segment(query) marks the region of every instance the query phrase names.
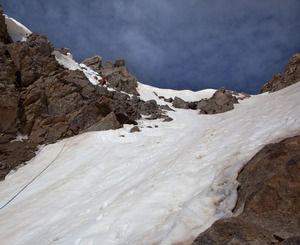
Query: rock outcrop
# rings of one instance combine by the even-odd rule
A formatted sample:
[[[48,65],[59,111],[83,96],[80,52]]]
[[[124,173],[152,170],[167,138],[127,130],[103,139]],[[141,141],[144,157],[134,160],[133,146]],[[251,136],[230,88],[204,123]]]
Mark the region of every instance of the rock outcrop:
[[[193,245],[201,244],[299,244],[300,238],[300,136],[286,139],[278,143],[266,146],[251,159],[240,173],[238,177],[240,184],[238,191],[238,200],[234,211],[238,212],[239,210],[243,209],[243,213],[237,216],[216,221],[213,225],[196,239]]]
[[[233,97],[233,92],[225,89],[225,87],[221,87],[215,92],[211,98],[201,100],[197,105],[197,109],[200,109],[200,113],[203,114],[213,114],[222,113],[233,109],[235,103],[238,103],[238,99],[234,96]]]
[[[161,98],[165,100],[167,102],[172,102],[172,104],[175,108],[199,110],[201,114],[214,114],[221,113],[234,109],[234,104],[239,102],[237,97],[235,96],[239,95],[229,90],[226,90],[225,87],[221,87],[215,92],[211,98],[207,99],[203,99],[199,101],[187,102],[180,98],[176,97],[174,99],[166,99],[162,97]],[[248,97],[248,95],[244,94],[243,97]]]
[[[124,60],[116,60],[114,64],[109,61],[106,61],[103,67],[101,67],[100,71],[100,75],[105,78],[108,82],[110,86],[118,91],[122,91],[126,93],[137,95],[139,95],[136,89],[137,89],[137,81],[136,77],[129,73]]]
[[[53,143],[60,139],[76,135],[82,132],[115,129],[119,128],[126,124],[137,124],[136,120],[140,119],[143,114],[149,119],[162,118],[168,118],[154,100],[146,102],[137,97],[137,79],[129,73],[124,60],[118,60],[113,64],[107,61],[102,68],[100,56],[95,56],[83,62],[97,71],[108,80],[108,86],[115,89],[93,85],[81,70],[70,70],[59,64],[53,54],[55,50],[70,56],[70,50],[66,48],[57,49],[49,42],[45,36],[33,33],[24,41],[13,42],[5,37],[9,37],[3,16],[0,15],[0,24],[3,28],[0,34],[0,106],[0,150],[1,154],[0,161],[0,180],[4,177],[10,170],[33,157],[32,152],[38,144],[44,144]],[[16,143],[12,141],[17,138],[18,134],[27,135],[23,142]],[[18,147],[24,151],[19,157],[10,150]]]
[[[82,63],[84,64],[96,72],[99,73],[101,72],[102,62],[102,57],[98,55],[96,55],[90,58],[85,59]]]
[[[300,81],[300,53],[296,53],[298,54],[293,55],[287,65],[284,74],[280,73],[273,76],[272,80],[265,84],[262,89],[260,93],[269,92],[274,92],[278,90],[282,89],[295,83]]]
[[[7,27],[5,22],[5,18],[3,14],[3,9],[1,5],[0,6],[0,42],[3,42],[5,44],[11,43],[12,41],[12,40],[9,35],[7,31]]]

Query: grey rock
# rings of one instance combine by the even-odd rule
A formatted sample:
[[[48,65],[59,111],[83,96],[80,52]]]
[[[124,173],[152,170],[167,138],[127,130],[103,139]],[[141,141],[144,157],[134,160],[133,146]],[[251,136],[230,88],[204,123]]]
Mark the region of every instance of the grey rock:
[[[107,116],[102,119],[97,123],[94,124],[85,131],[97,131],[112,130],[117,129],[122,127],[122,126],[117,119],[117,118],[114,112],[112,112],[107,115]]]
[[[273,76],[272,80],[271,80],[265,84],[260,92],[261,93],[270,92],[274,92],[284,88],[293,84],[299,81],[300,81],[300,53],[295,53],[291,58],[286,68],[284,74],[280,73]]]
[[[175,97],[172,103],[172,104],[175,108],[188,109],[189,109],[189,103],[178,97]]]
[[[140,132],[140,130],[138,126],[135,126],[131,128],[130,133],[139,132]]]
[[[115,67],[118,67],[125,66],[125,60],[123,59],[119,59],[121,60],[116,60],[114,64]]]
[[[102,57],[98,55],[96,55],[90,58],[85,59],[82,63],[84,64],[96,72],[98,72],[99,73],[101,69],[102,65]]]
[[[216,91],[210,99],[201,100],[198,104],[197,107],[199,109],[201,114],[213,114],[222,113],[233,109],[234,108],[234,104],[239,102],[235,96],[233,96],[233,92],[228,90],[225,90],[225,87],[222,87]]]
[[[239,174],[238,179],[240,186],[238,190],[238,198],[236,206],[233,212],[243,209],[243,211],[240,215],[216,221],[211,227],[204,232],[200,234],[193,244],[299,244],[300,230],[300,194],[300,153],[300,136],[289,138],[278,143],[267,145],[254,156],[245,166]]]
[[[141,104],[140,109],[140,113],[144,115],[150,115],[157,112],[159,110],[158,107],[158,106],[155,100],[149,100],[149,101],[142,103]]]

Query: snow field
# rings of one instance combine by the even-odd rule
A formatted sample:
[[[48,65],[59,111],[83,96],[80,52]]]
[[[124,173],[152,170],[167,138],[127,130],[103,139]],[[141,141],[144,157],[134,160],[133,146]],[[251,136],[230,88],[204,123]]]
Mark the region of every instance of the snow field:
[[[6,202],[45,167],[63,149],[62,153],[50,167],[11,203],[0,212],[0,239],[2,244],[165,244],[190,244],[197,235],[206,229],[217,219],[230,216],[236,201],[237,174],[244,164],[264,145],[300,133],[300,82],[276,93],[254,96],[237,104],[231,112],[215,115],[200,115],[195,111],[178,109],[174,112],[167,112],[174,120],[170,122],[140,120],[139,125],[142,131],[137,133],[128,133],[132,125],[125,125],[123,129],[100,132],[92,132],[81,135],[44,147],[37,156],[26,165],[0,183],[0,206]],[[147,87],[143,94],[151,94],[151,87]]]
[[[300,133],[300,82],[275,93],[258,95],[242,101],[236,105],[234,110],[218,115],[199,115],[197,111],[178,109],[168,113],[174,120],[170,122],[140,120],[139,125],[142,131],[137,133],[129,134],[130,124],[119,130],[100,132],[90,132],[42,147],[36,157],[0,183],[0,208],[6,203],[50,163],[52,165],[0,212],[0,240],[3,245],[60,244],[106,244],[163,244],[190,244],[197,235],[209,227],[215,220],[232,215],[231,211],[235,204],[237,196],[236,192],[238,171],[265,145]],[[138,90],[144,100],[155,99],[159,104],[166,103],[157,96],[172,97],[178,96],[189,102],[211,97],[215,90],[204,90],[199,92],[166,90],[151,87],[139,83]],[[77,64],[71,57],[57,52],[53,54],[60,63],[70,70],[80,69],[95,86],[100,76],[86,66]],[[11,18],[6,18],[9,33],[14,41],[25,41],[30,31],[21,24]]]

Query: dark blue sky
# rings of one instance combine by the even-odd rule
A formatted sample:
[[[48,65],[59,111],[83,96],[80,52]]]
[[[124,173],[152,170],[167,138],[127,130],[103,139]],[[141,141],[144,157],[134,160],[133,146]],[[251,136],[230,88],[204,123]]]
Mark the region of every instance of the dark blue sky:
[[[140,82],[163,88],[198,90],[208,88],[218,88],[225,85],[227,89],[254,94],[259,92],[263,84],[270,80],[275,73],[283,72],[288,61],[294,53],[300,52],[300,0],[168,0],[52,0],[48,1],[36,0],[10,0],[0,3],[4,9],[4,13],[14,18],[25,25],[31,30],[45,35],[57,48],[68,47],[76,61],[80,62],[97,54],[102,56],[104,62],[108,60],[125,59],[129,71],[137,77]]]

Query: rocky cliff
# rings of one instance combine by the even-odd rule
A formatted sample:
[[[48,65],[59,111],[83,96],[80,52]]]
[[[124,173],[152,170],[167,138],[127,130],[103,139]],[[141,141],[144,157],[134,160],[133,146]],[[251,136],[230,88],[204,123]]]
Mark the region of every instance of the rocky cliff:
[[[275,144],[267,145],[252,158],[239,173],[238,180],[240,183],[238,190],[238,198],[233,217],[216,221],[210,228],[198,236],[192,245],[201,244],[251,244],[255,245],[270,244],[276,244],[293,245],[300,244],[300,140],[300,136],[287,139]],[[261,92],[273,92],[281,89],[300,81],[300,54],[295,54],[290,60],[283,74],[274,75],[273,79],[264,85]]]
[[[125,124],[135,125],[137,120],[144,115],[150,119],[163,118],[167,121],[172,120],[164,114],[164,110],[169,108],[159,106],[154,100],[145,102],[140,99],[137,90],[137,79],[128,71],[124,60],[118,60],[113,63],[108,61],[103,64],[101,56],[95,56],[82,62],[103,77],[107,79],[109,87],[103,87],[91,84],[82,70],[70,70],[66,68],[57,61],[53,52],[57,51],[65,55],[70,51],[66,49],[57,49],[49,42],[45,36],[33,33],[23,42],[13,42],[7,32],[2,7],[0,7],[0,162],[0,180],[3,180],[7,173],[21,164],[29,160],[34,156],[39,144],[46,144],[87,131],[116,129]],[[299,156],[300,138],[296,137],[271,145],[267,146],[250,161],[240,173],[238,179],[241,183],[238,192],[239,198],[235,209],[236,217],[220,220],[196,239],[194,244],[299,244],[300,194],[300,160]],[[201,113],[208,114],[220,113],[233,109],[235,103],[247,96],[241,96],[221,88],[209,99],[192,102],[186,102],[179,98],[160,98],[171,103],[175,108],[196,109]],[[272,80],[263,87],[262,92],[272,92],[290,85],[300,80],[300,54],[296,54],[291,59],[284,74],[275,75]],[[134,126],[132,132],[139,130]]]
[[[266,244],[300,244],[300,136],[287,139],[275,144],[267,145],[250,160],[240,173],[238,179],[240,186],[238,190],[238,200],[234,212],[238,213],[242,211],[240,215],[233,217],[216,221],[212,226],[198,237],[193,244]]]
[[[293,55],[291,59],[289,61],[284,73],[279,73],[273,76],[273,78],[262,87],[261,93],[268,92],[274,92],[281,89],[291,85],[299,81],[300,81],[300,53],[296,53],[298,54]]]
[[[135,125],[137,120],[143,115],[154,118],[168,118],[155,101],[144,102],[138,97],[137,86],[137,79],[129,73],[124,60],[117,60],[114,64],[108,61],[102,66],[101,57],[97,56],[87,60],[83,63],[93,68],[108,81],[108,87],[93,85],[83,71],[79,69],[73,70],[68,69],[59,63],[54,55],[54,51],[68,54],[69,49],[56,49],[45,36],[33,32],[25,41],[12,42],[8,34],[2,8],[0,8],[0,24],[1,28],[0,39],[0,64],[1,68],[0,75],[0,164],[0,179],[4,178],[9,171],[33,157],[38,145],[52,143],[60,139],[88,131],[115,129],[119,128],[126,124]]]

